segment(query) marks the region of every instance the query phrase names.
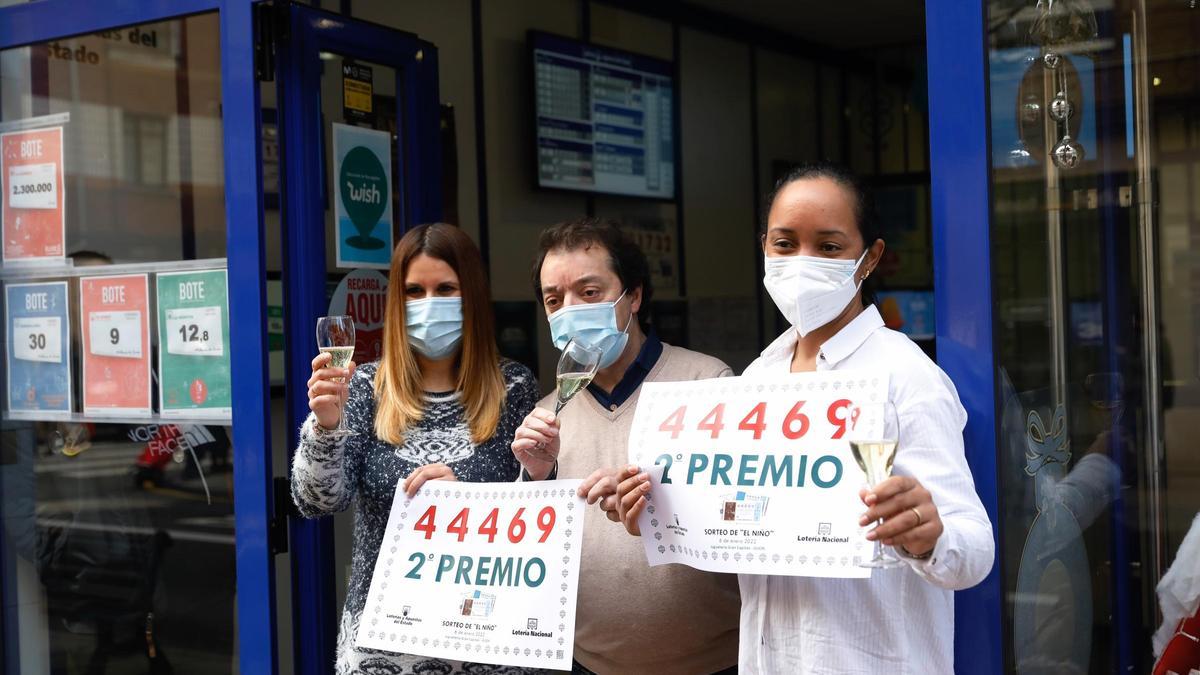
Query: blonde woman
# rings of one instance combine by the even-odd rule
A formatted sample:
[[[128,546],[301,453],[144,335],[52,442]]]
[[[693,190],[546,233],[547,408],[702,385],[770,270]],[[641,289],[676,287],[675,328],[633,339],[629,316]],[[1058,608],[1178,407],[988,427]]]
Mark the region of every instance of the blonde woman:
[[[397,483],[411,496],[428,480],[457,480],[475,482],[514,481],[521,468],[507,445],[524,417],[532,410],[539,396],[536,380],[526,367],[499,357],[495,341],[491,300],[480,252],[467,235],[451,224],[417,226],[402,238],[393,253],[385,314],[383,356],[379,361],[343,369],[329,367],[329,355],[315,357],[308,391],[311,413],[304,424],[292,468],[292,494],[301,513],[307,517],[325,516],[355,504],[353,565],[338,638],[336,672],[340,675],[355,673],[524,673],[522,669],[458,663],[356,648],[354,641]],[[343,438],[326,432],[336,427],[343,413],[352,435]]]

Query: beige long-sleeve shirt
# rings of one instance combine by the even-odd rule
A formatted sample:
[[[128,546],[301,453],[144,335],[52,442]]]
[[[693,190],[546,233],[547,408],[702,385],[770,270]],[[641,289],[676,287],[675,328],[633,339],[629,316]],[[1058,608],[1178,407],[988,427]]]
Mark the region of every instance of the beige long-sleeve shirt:
[[[739,600],[736,576],[699,571],[682,565],[648,566],[641,540],[628,534],[621,524],[609,521],[598,507],[588,507],[584,532],[576,622],[575,659],[595,673],[705,674],[719,671],[737,664]],[[589,394],[578,395],[560,412],[561,438],[558,478],[585,478],[599,468],[621,467],[628,463],[627,442],[641,388],[626,401],[612,408],[604,408]],[[687,381],[731,375],[729,367],[716,358],[664,344],[662,353],[644,381]],[[542,407],[553,407],[552,396],[541,402]]]

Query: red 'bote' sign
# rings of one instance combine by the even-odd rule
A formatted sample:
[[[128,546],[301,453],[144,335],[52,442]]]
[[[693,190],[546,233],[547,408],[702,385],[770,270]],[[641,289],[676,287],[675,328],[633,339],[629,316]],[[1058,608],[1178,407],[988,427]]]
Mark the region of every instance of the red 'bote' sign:
[[[80,279],[80,325],[83,342],[83,405],[85,413],[150,415],[151,409],[151,377],[148,280],[146,273],[120,276],[88,277]]]
[[[64,258],[65,222],[65,194],[63,162],[63,127],[54,127],[0,134],[0,181],[3,187],[2,243],[4,263],[46,261]]]

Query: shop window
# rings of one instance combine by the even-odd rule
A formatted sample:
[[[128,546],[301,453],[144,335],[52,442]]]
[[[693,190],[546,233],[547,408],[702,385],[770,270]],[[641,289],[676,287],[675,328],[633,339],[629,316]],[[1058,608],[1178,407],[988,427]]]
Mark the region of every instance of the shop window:
[[[123,116],[124,147],[123,148],[125,181],[146,186],[162,186],[166,181],[167,152],[166,137],[166,123],[163,117],[128,113]]]
[[[22,672],[83,673],[124,672],[229,673],[236,667],[234,600],[235,559],[232,499],[230,342],[225,275],[225,228],[222,171],[220,54],[217,15],[211,14],[123,28],[0,52],[0,180],[4,187],[1,278],[5,303],[2,424],[3,548],[5,651],[14,650]]]

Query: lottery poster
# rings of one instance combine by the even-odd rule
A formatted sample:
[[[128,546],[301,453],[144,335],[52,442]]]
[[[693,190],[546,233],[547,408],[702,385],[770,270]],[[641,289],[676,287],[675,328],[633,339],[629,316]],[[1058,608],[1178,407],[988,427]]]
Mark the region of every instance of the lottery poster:
[[[2,217],[2,244],[4,264],[23,263],[62,263],[65,258],[65,200],[63,146],[63,126],[0,134],[0,180],[3,184]]]
[[[86,414],[105,415],[151,415],[151,373],[148,274],[80,278],[80,327],[83,343],[83,409]]]
[[[426,483],[411,500],[397,488],[356,639],[357,647],[434,657],[522,667],[571,670],[574,628],[585,501],[577,497],[578,479],[527,483]]]
[[[861,404],[887,401],[888,376],[873,373],[842,371],[835,373],[804,373],[769,379],[745,377],[644,385],[629,438],[629,460],[651,474],[650,501],[638,520],[649,565],[679,563],[714,572],[825,577],[866,578],[871,572],[858,563],[874,551],[858,521],[865,508],[857,493],[867,482],[849,447],[848,434],[861,434],[878,420],[858,419]]]
[[[71,382],[69,317],[67,281],[59,282],[9,285],[5,287],[5,304],[8,341],[7,360],[7,391],[8,409],[12,412],[55,412],[69,414],[71,409]]]
[[[159,340],[159,382],[160,412],[163,417],[202,417],[229,418],[232,413],[232,394],[227,279],[226,270],[213,270],[161,273],[157,275],[157,305]]]

